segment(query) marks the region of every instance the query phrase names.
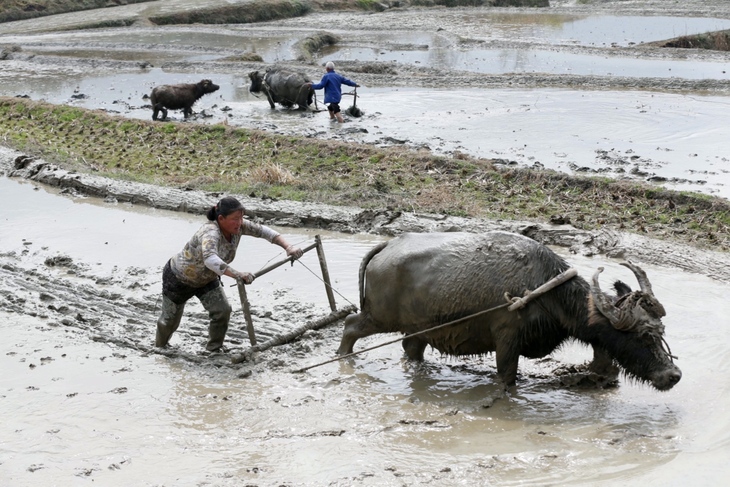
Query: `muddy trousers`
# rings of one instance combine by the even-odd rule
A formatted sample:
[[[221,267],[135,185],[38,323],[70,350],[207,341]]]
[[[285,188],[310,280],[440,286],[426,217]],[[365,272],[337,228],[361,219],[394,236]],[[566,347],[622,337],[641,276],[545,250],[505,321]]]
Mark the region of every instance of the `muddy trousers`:
[[[198,297],[201,303],[208,312],[210,320],[209,329],[209,337],[206,349],[214,352],[222,347],[227,331],[232,309],[228,302],[223,287],[219,286]],[[162,348],[167,345],[172,335],[178,329],[181,319],[185,304],[177,304],[163,294],[162,309],[157,324],[157,329],[155,345]]]

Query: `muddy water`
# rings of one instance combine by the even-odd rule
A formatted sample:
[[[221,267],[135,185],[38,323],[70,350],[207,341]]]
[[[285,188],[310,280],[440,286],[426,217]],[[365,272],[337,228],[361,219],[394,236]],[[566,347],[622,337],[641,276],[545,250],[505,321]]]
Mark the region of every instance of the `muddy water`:
[[[665,394],[623,380],[618,389],[600,391],[571,388],[557,383],[551,370],[561,364],[581,363],[590,356],[586,348],[573,344],[554,355],[555,361],[521,360],[519,386],[497,401],[493,357],[448,359],[429,351],[423,366],[404,362],[398,344],[294,376],[290,370],[330,358],[339,338],[339,327],[315,333],[295,344],[262,354],[254,369],[215,368],[213,356],[198,363],[145,354],[136,349],[92,341],[87,330],[36,315],[0,311],[3,342],[0,346],[0,415],[0,477],[5,485],[67,485],[91,481],[101,485],[547,485],[720,485],[730,472],[725,460],[730,452],[730,388],[722,376],[730,359],[730,339],[725,331],[728,288],[705,277],[656,266],[645,266],[657,295],[667,307],[667,337],[684,375],[680,384]],[[0,184],[0,291],[6,302],[13,295],[36,301],[40,294],[26,293],[22,282],[33,280],[55,286],[57,277],[83,297],[88,276],[106,277],[133,267],[143,286],[119,289],[124,298],[155,299],[160,266],[198,226],[203,218],[72,197],[2,178]],[[282,293],[315,302],[312,310],[325,308],[319,280],[296,266],[277,271],[251,285],[253,305],[274,309]],[[334,285],[349,300],[357,300],[356,269],[360,257],[378,238],[326,233],[323,237]],[[613,259],[566,256],[584,276],[605,265],[604,282],[619,278],[634,281]],[[268,243],[248,242],[236,265],[255,269],[277,255]],[[67,254],[76,264],[77,274],[42,265],[46,257]],[[141,321],[125,323],[130,336],[146,329],[151,342],[153,314],[140,309]],[[311,233],[281,229],[295,242],[310,241]],[[180,332],[199,323],[194,308],[187,313]],[[375,336],[357,343],[359,348],[385,341],[389,336]],[[82,302],[69,297],[66,303],[71,309]],[[252,374],[239,379],[240,370],[252,370]],[[234,316],[234,327],[242,325],[240,316]],[[101,280],[96,288],[112,288]]]
[[[415,64],[430,67],[447,67],[454,70],[493,74],[512,73],[538,73],[607,76],[673,78],[696,79],[730,79],[725,63],[711,62],[641,59],[632,59],[540,49],[517,49],[513,48],[457,50],[452,47],[425,49],[386,49],[375,47],[342,47],[326,50],[321,60],[335,62],[352,60]]]
[[[405,32],[413,31],[438,32],[442,35],[455,34],[465,39],[590,46],[625,46],[730,28],[730,20],[721,18],[680,17],[657,15],[574,14],[546,9],[526,9],[520,12],[486,8],[441,8],[429,9],[392,10],[376,14],[357,12],[333,12],[316,14],[321,25],[340,26],[355,26],[364,31],[375,31],[395,29]],[[269,23],[282,27],[300,27],[312,25],[308,16]],[[338,32],[353,32],[348,27]]]
[[[199,26],[172,26],[161,28],[149,28],[137,27],[130,29],[96,29],[82,31],[38,34],[30,36],[18,35],[7,35],[2,37],[4,43],[20,43],[39,53],[73,56],[82,58],[127,59],[145,60],[157,66],[171,61],[202,61],[222,58],[228,55],[255,52],[270,63],[293,58],[292,46],[297,41],[297,37],[285,32],[278,33],[265,30],[247,30],[243,28],[227,27],[214,28]]]
[[[0,180],[0,191],[3,210],[0,220],[0,252],[14,252],[22,256],[24,262],[42,268],[46,258],[62,255],[88,264],[92,272],[103,275],[131,267],[153,270],[156,274],[149,279],[154,281],[167,260],[181,249],[193,233],[206,221],[204,216],[181,214],[124,204],[108,203],[92,198],[68,198],[50,193],[30,184],[19,184],[4,178]],[[276,228],[292,243],[304,247],[314,242],[314,236],[319,234],[324,241],[325,256],[330,253],[338,256],[338,262],[329,270],[333,285],[345,298],[338,296],[343,306],[349,301],[358,303],[357,284],[351,281],[351,276],[356,275],[361,256],[377,241],[369,236],[336,234],[336,239],[330,239],[327,232],[302,230],[292,233],[291,229]],[[255,302],[257,294],[292,293],[294,298],[326,307],[328,302],[324,290],[324,284],[319,281],[320,269],[315,251],[311,251],[297,266],[283,266],[273,273],[261,277],[249,292],[251,301]],[[250,239],[239,250],[236,260],[232,264],[236,269],[255,272],[286,257],[280,248],[260,239]],[[24,205],[14,206],[16,201],[22,201]],[[312,279],[321,285],[312,285]]]

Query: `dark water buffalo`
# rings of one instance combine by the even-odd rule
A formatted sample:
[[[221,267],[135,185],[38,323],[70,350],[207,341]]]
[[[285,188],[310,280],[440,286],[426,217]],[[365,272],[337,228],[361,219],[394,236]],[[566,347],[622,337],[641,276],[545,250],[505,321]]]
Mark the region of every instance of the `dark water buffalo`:
[[[153,110],[152,120],[158,120],[158,112],[162,111],[162,119],[167,119],[167,110],[177,110],[182,109],[186,119],[192,114],[192,107],[194,103],[204,95],[217,91],[220,87],[208,79],[204,79],[197,83],[189,84],[162,85],[153,88],[150,98]]]
[[[527,237],[505,232],[490,232],[482,234],[452,233],[407,234],[375,247],[363,259],[360,269],[361,312],[347,317],[338,354],[351,353],[356,340],[376,333],[399,332],[410,334],[506,303],[505,294],[521,297],[526,291],[535,289],[570,267],[566,262],[545,246]],[[576,277],[533,300],[521,309],[510,311],[505,307],[458,324],[403,340],[403,348],[410,359],[422,360],[427,344],[449,355],[469,355],[496,352],[497,373],[507,386],[515,383],[519,357],[537,358],[546,356],[567,340],[576,339],[594,348],[593,373],[617,376],[617,363],[629,377],[652,384],[657,390],[669,390],[681,379],[681,372],[674,364],[664,341],[663,308],[654,296],[646,274],[637,266],[626,263],[636,276],[642,291],[633,291],[619,280],[614,285],[618,296],[612,297],[601,292],[598,283],[599,268],[590,286],[582,277]]]
[[[305,74],[281,68],[274,67],[267,69],[263,75],[258,70],[248,74],[251,81],[251,85],[249,89],[250,93],[258,93],[263,92],[266,96],[273,110],[276,102],[287,108],[297,105],[300,110],[305,110],[313,103],[314,91],[306,84],[312,82],[310,78]]]

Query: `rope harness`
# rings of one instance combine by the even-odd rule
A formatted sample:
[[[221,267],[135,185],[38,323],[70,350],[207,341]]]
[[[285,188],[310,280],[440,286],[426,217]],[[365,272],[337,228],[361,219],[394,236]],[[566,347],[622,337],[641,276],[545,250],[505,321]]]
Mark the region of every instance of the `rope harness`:
[[[500,305],[484,310],[423,330],[355,352],[350,353],[310,366],[298,369],[292,372],[298,373],[327,364],[347,358],[413,337],[465,322],[479,316],[499,310],[506,307],[511,311],[520,309],[537,297],[551,290],[557,286],[571,279],[577,275],[577,270],[570,268],[539,287],[532,291],[527,291],[523,297],[513,297],[505,292],[504,297],[506,302]]]

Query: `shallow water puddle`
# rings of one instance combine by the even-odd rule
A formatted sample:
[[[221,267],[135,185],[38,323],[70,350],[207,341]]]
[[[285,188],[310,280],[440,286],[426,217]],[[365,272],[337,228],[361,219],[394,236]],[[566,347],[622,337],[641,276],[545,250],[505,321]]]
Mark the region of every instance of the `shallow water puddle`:
[[[201,61],[223,58],[227,56],[249,52],[260,54],[268,63],[294,58],[292,47],[298,38],[290,34],[272,33],[261,31],[248,32],[241,29],[220,27],[216,29],[208,27],[173,26],[150,29],[136,27],[130,30],[110,29],[96,29],[69,33],[57,32],[29,36],[19,35],[9,35],[0,37],[5,44],[22,44],[24,49],[43,54],[52,54],[73,56],[82,58],[133,59],[145,61],[158,66],[165,62],[174,61]]]
[[[428,67],[491,74],[521,73],[566,74],[579,75],[694,79],[730,79],[730,75],[726,63],[683,60],[639,59],[617,56],[607,56],[603,54],[585,54],[537,48],[508,48],[480,49],[464,47],[457,48],[453,47],[403,50],[383,48],[341,47],[322,56],[322,61],[372,61],[411,64]],[[392,68],[397,72],[399,64],[393,64]]]
[[[623,485],[695,483],[708,485],[730,473],[724,459],[730,446],[730,388],[724,379],[723,364],[730,363],[730,337],[724,328],[730,308],[726,298],[729,288],[702,276],[646,265],[654,291],[666,308],[667,339],[684,374],[681,383],[664,394],[623,380],[618,390],[594,391],[567,388],[550,381],[550,370],[561,363],[582,363],[591,354],[584,346],[568,346],[553,356],[559,362],[521,361],[519,386],[506,399],[495,400],[494,357],[447,359],[429,350],[424,365],[407,363],[397,343],[295,376],[289,370],[330,358],[340,336],[336,330],[321,335],[332,342],[330,347],[313,347],[308,356],[268,355],[266,368],[246,379],[238,379],[234,370],[184,364],[161,357],[143,357],[136,351],[89,341],[89,336],[71,327],[53,326],[42,318],[2,313],[0,327],[4,339],[0,348],[0,412],[5,420],[0,427],[0,476],[14,485],[69,483],[85,479],[106,485],[240,485],[245,482],[267,485],[293,484],[314,485],[478,485],[619,483]],[[23,263],[36,262],[40,271],[44,256],[64,253],[104,274],[110,266],[136,266],[157,274],[163,261],[183,244],[205,217],[102,202],[92,198],[73,198],[0,177],[0,255],[15,251]],[[355,299],[358,260],[379,238],[328,233],[324,238],[330,270],[347,297]],[[621,278],[634,286],[633,276],[615,260],[565,255],[584,277],[603,265],[602,283]],[[316,279],[296,277],[297,266],[272,275],[272,286],[292,285],[303,301],[321,295],[300,288],[319,287]],[[282,229],[289,239],[297,242],[311,237],[308,231]],[[359,341],[358,350],[393,337],[382,334]],[[246,259],[260,249],[246,241]],[[263,301],[275,291],[267,287],[255,299]],[[266,242],[260,252],[269,256]]]

